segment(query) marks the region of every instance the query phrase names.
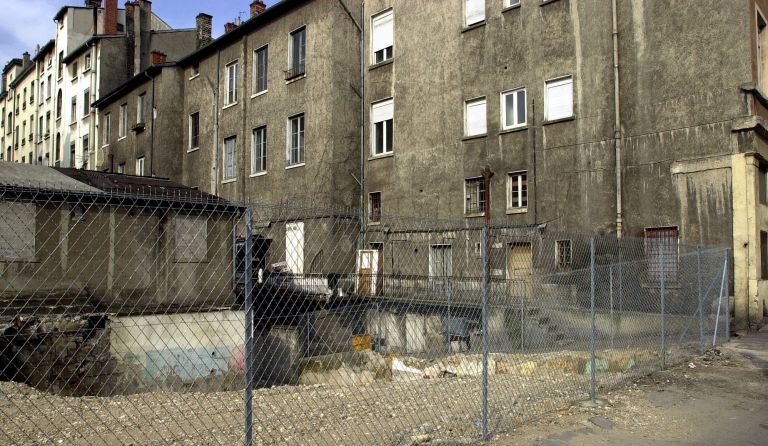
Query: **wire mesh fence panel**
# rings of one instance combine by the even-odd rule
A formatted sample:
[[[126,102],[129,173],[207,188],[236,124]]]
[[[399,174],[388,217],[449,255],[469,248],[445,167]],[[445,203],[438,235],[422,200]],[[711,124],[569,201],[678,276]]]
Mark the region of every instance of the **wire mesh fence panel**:
[[[415,441],[473,442],[681,361],[726,338],[728,284],[727,249],[683,246],[672,229],[626,238],[559,232],[540,226],[514,226],[474,219],[444,220],[376,215],[362,224],[359,212],[256,203],[242,206],[197,192],[175,196],[147,191],[70,191],[7,187],[0,198],[0,313],[3,317],[0,435],[6,443],[153,444],[408,444]]]

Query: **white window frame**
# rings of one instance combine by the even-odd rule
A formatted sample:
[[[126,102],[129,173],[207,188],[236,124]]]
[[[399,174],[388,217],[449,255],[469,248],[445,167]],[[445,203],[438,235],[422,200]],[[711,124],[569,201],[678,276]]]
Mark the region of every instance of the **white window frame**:
[[[567,76],[563,76],[546,81],[545,86],[544,102],[545,110],[545,121],[555,121],[570,118],[574,116],[574,111],[573,78],[572,74]],[[552,88],[570,84],[570,114],[557,115],[553,116],[550,110],[551,103],[550,94],[550,88]]]
[[[119,163],[117,167],[117,173],[120,174],[125,174],[125,163]]]
[[[269,50],[268,45],[264,45],[254,50],[253,69],[253,85],[252,87],[254,96],[266,93],[268,90],[269,78],[268,80],[269,54]],[[264,89],[259,89],[259,84],[260,74],[262,74],[262,70],[260,70],[260,54],[263,52],[266,56],[264,62],[263,72],[264,85]]]
[[[307,53],[306,49],[308,37],[307,29],[307,25],[302,25],[289,33],[290,40],[289,41],[289,65],[290,69],[296,77],[306,74],[306,65]],[[294,60],[294,47],[295,35],[303,31],[303,52],[299,52],[300,60]],[[295,72],[301,66],[303,73],[299,74]]]
[[[527,211],[528,205],[529,190],[528,187],[528,170],[521,170],[519,171],[507,172],[507,210],[521,212]],[[513,206],[513,187],[517,181],[517,195],[518,206]],[[523,191],[521,181],[521,176],[525,174],[526,180],[526,185],[524,193]],[[525,206],[522,205],[524,198],[525,200]]]
[[[254,176],[264,174],[267,172],[267,149],[268,145],[267,141],[268,134],[266,125],[257,127],[252,130],[251,141],[251,175]],[[263,135],[261,140],[257,142],[257,136],[260,132]],[[259,166],[256,165],[258,161]]]
[[[83,117],[85,117],[89,116],[91,111],[90,102],[91,97],[90,92],[90,88],[86,88],[83,92]]]
[[[393,140],[389,150],[387,150],[387,145],[388,141],[386,128],[388,124],[392,129],[391,133],[394,140],[394,130],[393,126],[394,120],[394,102],[393,98],[388,98],[371,104],[371,157],[377,157],[391,155],[394,150]],[[378,134],[375,126],[379,123],[383,123],[383,133],[382,137],[383,147],[381,152],[377,153],[376,143]]]
[[[103,129],[102,146],[108,146],[109,142],[111,127],[111,113],[104,113],[104,122]]]
[[[524,127],[527,125],[527,119],[528,115],[527,106],[527,92],[526,88],[520,88],[516,89],[510,90],[501,93],[500,98],[501,119],[502,129],[507,130]],[[510,96],[513,98],[513,108],[512,125],[507,125],[507,115],[506,98]],[[518,106],[520,92],[523,92],[525,116],[520,122]]]
[[[146,122],[144,114],[145,114],[146,98],[146,93],[142,93],[137,96],[136,120],[136,124],[142,124]]]
[[[371,29],[370,42],[371,64],[382,63],[393,58],[394,38],[394,13],[392,8],[382,11],[371,16]],[[379,51],[383,51],[383,59],[377,60],[376,55]],[[376,33],[378,28],[379,34]]]
[[[236,60],[226,65],[225,70],[226,70],[225,85],[226,92],[225,99],[225,107],[236,104],[238,101],[238,61]]]
[[[128,111],[128,103],[124,103],[119,106],[119,127],[118,140],[125,138],[127,135]]]
[[[485,208],[484,201],[487,197],[487,192],[485,193],[485,197],[482,196],[484,191],[485,181],[483,177],[473,177],[463,179],[463,191],[464,193],[463,198],[464,216],[484,215]],[[477,200],[479,209],[469,212],[468,203],[468,186],[470,182],[480,184],[477,191],[478,195]]]
[[[188,115],[188,147],[187,151],[191,152],[199,149],[200,143],[200,115],[199,111],[197,112],[193,112]],[[197,137],[197,144],[193,144],[193,132],[192,128],[193,116],[197,115],[198,132]]]
[[[237,177],[237,139],[236,134],[228,137],[224,138],[223,142],[222,173],[222,181],[223,183],[236,181]],[[229,157],[227,154],[227,145],[228,141],[233,141],[233,148],[232,153]],[[227,171],[228,163],[230,160],[230,156],[232,163],[232,169],[231,176]]]
[[[486,9],[486,0],[464,0],[464,18],[465,26],[468,27],[480,23],[484,22],[486,19],[485,9]],[[482,12],[480,12],[479,6],[482,5]],[[475,8],[472,8],[473,4]]]
[[[520,6],[521,0],[504,0],[504,8],[510,8]]]
[[[138,176],[145,176],[145,158],[146,157],[142,156],[136,158],[135,169],[135,175]]]
[[[71,103],[70,110],[71,114],[70,118],[70,122],[71,124],[76,122],[77,120],[77,95],[73,95],[71,99]]]
[[[485,96],[475,98],[464,101],[464,137],[470,137],[479,136],[487,134],[487,100]],[[469,120],[471,107],[479,106],[481,103],[483,106],[482,132],[479,127],[477,132],[470,133],[470,122]]]
[[[306,137],[306,117],[305,112],[290,116],[287,120],[286,157],[286,168],[290,168],[294,167],[303,166],[305,163]],[[293,141],[292,126],[292,121],[295,119],[301,119],[301,128],[298,133],[298,138],[299,146],[297,147],[298,151],[298,156],[296,161],[292,161],[291,155],[294,148],[292,145]]]

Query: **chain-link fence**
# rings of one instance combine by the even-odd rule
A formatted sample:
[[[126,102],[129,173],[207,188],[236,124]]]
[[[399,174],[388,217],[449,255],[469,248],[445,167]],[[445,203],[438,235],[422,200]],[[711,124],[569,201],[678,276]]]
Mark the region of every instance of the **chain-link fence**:
[[[559,232],[545,226],[486,225],[482,219],[444,220],[370,215],[363,224],[357,211],[330,211],[284,205],[238,205],[200,193],[173,194],[166,191],[66,191],[50,188],[8,187],[0,190],[0,313],[2,317],[0,439],[10,444],[408,444],[415,440],[475,441],[576,401],[598,397],[604,391],[698,354],[728,336],[728,250],[680,245],[675,227],[655,230],[638,239]]]

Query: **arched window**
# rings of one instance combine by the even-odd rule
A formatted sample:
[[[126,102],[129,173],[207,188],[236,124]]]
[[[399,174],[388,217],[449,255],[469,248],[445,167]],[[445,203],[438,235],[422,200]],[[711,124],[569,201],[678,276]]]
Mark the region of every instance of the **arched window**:
[[[61,118],[62,116],[63,97],[62,92],[63,91],[59,90],[57,95],[56,106],[56,114],[57,118]]]

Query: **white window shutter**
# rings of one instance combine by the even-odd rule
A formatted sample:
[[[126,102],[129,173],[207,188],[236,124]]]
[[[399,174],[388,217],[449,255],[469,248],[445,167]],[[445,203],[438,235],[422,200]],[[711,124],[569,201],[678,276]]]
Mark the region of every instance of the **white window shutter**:
[[[393,46],[393,11],[389,11],[381,14],[373,19],[373,25],[372,48],[373,52],[375,52]]]
[[[372,121],[375,123],[393,119],[394,107],[393,100],[389,100],[381,102],[372,105]]]
[[[470,25],[485,20],[485,0],[466,0],[465,10],[466,20],[466,25]]]
[[[466,103],[466,132],[468,136],[483,134],[487,132],[486,123],[487,122],[486,115],[486,99],[470,102]]]
[[[572,78],[554,82],[547,84],[547,95],[546,99],[547,115],[547,120],[554,120],[569,117],[573,115],[573,101]]]

